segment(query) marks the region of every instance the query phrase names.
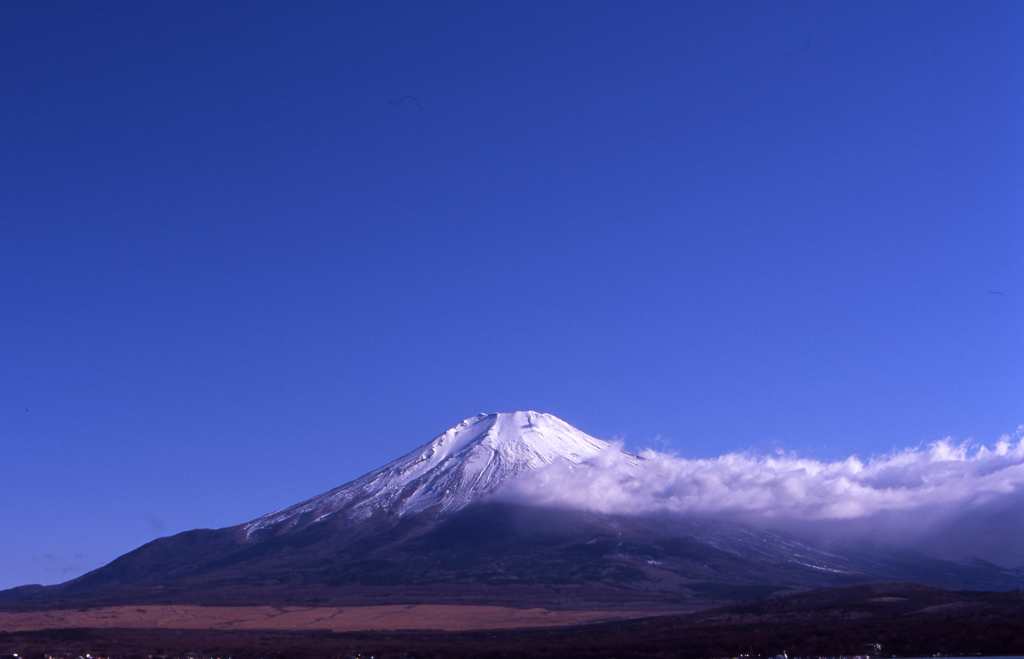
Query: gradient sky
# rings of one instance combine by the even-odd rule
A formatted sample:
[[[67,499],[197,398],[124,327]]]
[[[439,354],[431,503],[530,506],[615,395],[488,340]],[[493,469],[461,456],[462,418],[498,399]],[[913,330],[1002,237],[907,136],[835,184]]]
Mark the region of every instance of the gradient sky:
[[[531,409],[552,413],[596,437],[703,459],[735,451],[790,452],[820,461],[874,456],[947,438],[991,445],[1024,422],[1024,2],[834,2],[53,2],[6,0],[0,6],[0,587],[64,581],[157,537],[193,528],[235,525],[335,487],[407,452],[474,413]]]

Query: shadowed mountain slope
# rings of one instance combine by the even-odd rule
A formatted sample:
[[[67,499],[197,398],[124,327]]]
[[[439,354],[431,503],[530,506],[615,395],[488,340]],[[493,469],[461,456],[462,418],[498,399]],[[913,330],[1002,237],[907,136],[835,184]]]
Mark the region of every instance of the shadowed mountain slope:
[[[26,587],[0,592],[0,601],[35,607],[127,603],[254,604],[489,603],[556,608],[700,608],[726,601],[872,581],[902,581],[973,590],[1008,590],[1024,586],[1024,574],[979,561],[953,563],[915,554],[862,547],[822,548],[795,537],[720,520],[660,515],[611,515],[514,503],[491,496],[523,474],[548,467],[578,471],[609,452],[629,461],[642,461],[547,414],[520,412],[477,416],[464,421],[406,456],[337,489],[238,526],[217,530],[197,530],[155,540],[78,579],[51,587]]]

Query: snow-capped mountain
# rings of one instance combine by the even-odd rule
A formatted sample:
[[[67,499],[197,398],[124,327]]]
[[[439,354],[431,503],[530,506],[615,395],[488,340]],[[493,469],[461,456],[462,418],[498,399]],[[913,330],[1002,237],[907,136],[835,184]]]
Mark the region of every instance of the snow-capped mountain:
[[[480,414],[463,421],[414,451],[356,480],[294,506],[261,517],[243,526],[247,538],[271,531],[276,533],[324,520],[337,513],[353,520],[364,520],[376,515],[401,517],[408,514],[429,511],[442,514],[453,512],[481,499],[522,472],[558,463],[574,468],[604,451],[615,450],[609,443],[589,436],[552,415],[530,411],[508,413]]]
[[[496,496],[534,476],[543,476],[545,486],[609,457],[640,467],[648,462],[580,431],[551,415],[531,412],[479,415],[465,420],[414,451],[358,479],[296,505],[230,528],[193,530],[151,542],[80,578],[51,587],[28,586],[1,592],[0,601],[33,601],[32,607],[179,602],[210,604],[406,604],[443,602],[558,607],[688,607],[790,591],[872,581],[904,581],[962,589],[1001,590],[1024,587],[1024,573],[981,562],[949,562],[911,553],[894,553],[866,547],[820,547],[813,542],[720,519],[694,518],[666,514],[609,514],[529,502],[534,499]]]

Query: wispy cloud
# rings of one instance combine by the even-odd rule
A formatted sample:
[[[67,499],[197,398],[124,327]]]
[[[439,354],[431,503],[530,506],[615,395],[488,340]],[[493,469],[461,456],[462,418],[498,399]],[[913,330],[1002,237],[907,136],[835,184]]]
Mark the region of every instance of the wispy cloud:
[[[927,548],[934,554],[950,557],[979,556],[1002,563],[1024,564],[1024,477],[1024,425],[1012,436],[1004,436],[992,446],[946,440],[865,460],[853,456],[836,462],[823,462],[788,454],[772,456],[733,452],[713,459],[692,460],[653,450],[644,450],[637,458],[624,453],[618,445],[575,470],[557,466],[525,474],[514,482],[501,495],[542,505],[579,508],[615,514],[673,513],[691,516],[725,517],[842,540],[865,539]]]

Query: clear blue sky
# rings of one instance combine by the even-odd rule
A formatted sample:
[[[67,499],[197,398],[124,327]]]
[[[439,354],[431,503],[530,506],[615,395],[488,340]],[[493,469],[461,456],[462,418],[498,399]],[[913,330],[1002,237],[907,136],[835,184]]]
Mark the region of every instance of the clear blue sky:
[[[991,444],[1024,420],[1024,2],[317,2],[52,2],[4,0],[0,10],[0,586],[64,581],[162,534],[240,523],[334,487],[399,456],[474,413],[530,409],[552,413],[600,439],[624,438],[627,448],[663,445],[687,458],[780,448],[819,459],[866,457],[947,437]]]

